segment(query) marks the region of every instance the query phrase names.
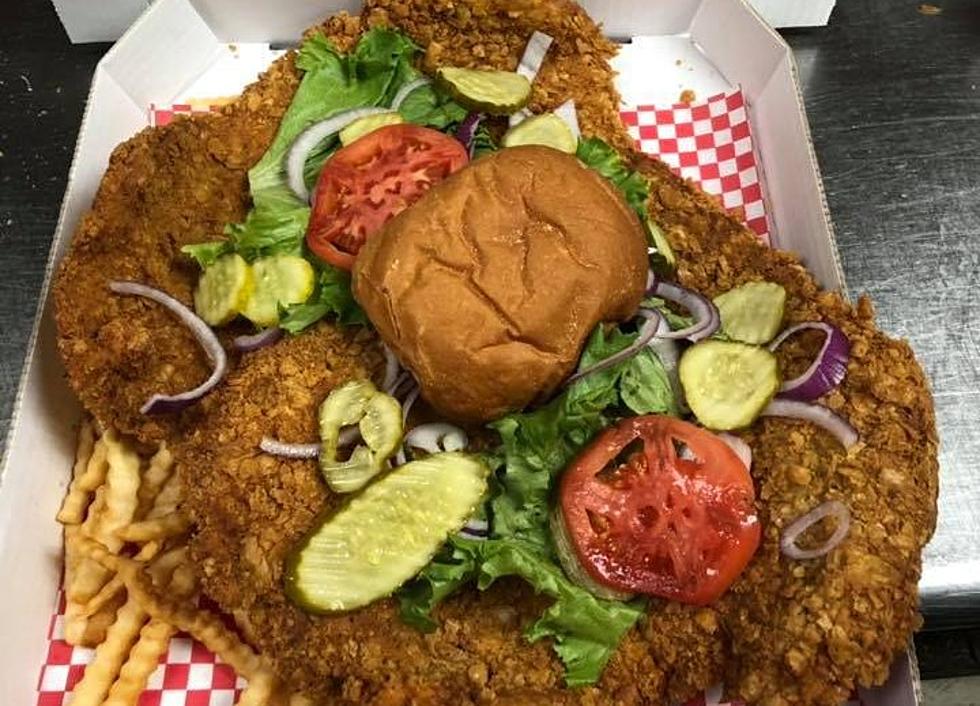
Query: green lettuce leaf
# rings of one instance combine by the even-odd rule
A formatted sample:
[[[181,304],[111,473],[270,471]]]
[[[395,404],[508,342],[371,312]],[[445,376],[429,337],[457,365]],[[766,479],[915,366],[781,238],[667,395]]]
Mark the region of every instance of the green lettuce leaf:
[[[567,579],[557,560],[548,525],[552,490],[559,475],[592,438],[621,414],[623,404],[636,413],[666,412],[676,414],[677,405],[661,363],[648,349],[622,363],[579,380],[551,402],[534,411],[509,415],[492,424],[502,439],[503,465],[494,476],[494,491],[491,501],[492,537],[483,543],[454,536],[433,562],[400,593],[401,615],[405,621],[427,631],[436,627],[431,613],[438,603],[474,578],[481,590],[501,576],[516,575],[556,601],[525,632],[529,640],[552,637],[555,650],[566,666],[566,681],[571,687],[595,682],[624,634],[642,614],[643,602],[627,603],[599,600]],[[580,361],[581,370],[631,345],[637,334],[600,326],[591,335]]]
[[[304,241],[311,210],[308,205],[294,195],[286,183],[285,160],[293,141],[309,126],[338,113],[355,108],[388,104],[401,86],[418,75],[412,64],[419,48],[404,35],[386,28],[373,28],[364,35],[350,54],[342,56],[322,34],[315,34],[305,40],[297,54],[296,63],[303,76],[270,147],[248,174],[253,207],[243,222],[228,224],[225,229],[227,241],[186,246],[183,250],[205,268],[226,252],[236,252],[249,261],[276,254],[306,256],[319,271],[317,287],[308,302],[290,308],[280,325],[288,331],[298,333],[325,316],[334,315],[342,323],[366,323],[366,317],[351,295],[349,274],[321,262],[306,251]],[[315,149],[305,164],[304,175],[309,186],[314,182],[324,162],[337,147],[337,137],[331,136]],[[453,115],[451,108],[440,103],[438,108],[448,115]]]
[[[193,258],[198,264],[203,269],[213,264],[220,257],[233,251],[233,247],[231,243],[227,241],[216,241],[197,244],[186,245],[181,248],[181,252]]]
[[[402,103],[398,111],[406,122],[424,126],[439,130],[444,130],[463,121],[467,115],[467,110],[457,103],[450,97],[431,84],[419,88],[410,93]]]
[[[418,49],[405,35],[386,28],[373,28],[361,38],[352,53],[341,56],[324,35],[318,33],[305,40],[298,53],[296,65],[304,74],[296,93],[280,124],[277,134],[268,150],[249,173],[250,190],[256,210],[289,210],[306,207],[294,194],[287,186],[284,161],[290,146],[307,127],[343,111],[356,108],[386,104],[401,85],[416,75],[411,63]]]
[[[577,151],[579,160],[609,180],[622,191],[627,202],[645,222],[647,218],[646,203],[651,195],[648,182],[640,173],[627,168],[618,152],[598,137],[580,139]]]
[[[350,286],[350,273],[321,262],[316,287],[313,294],[307,302],[289,307],[280,322],[280,327],[292,334],[299,333],[326,316],[333,315],[339,323],[346,325],[367,324],[367,317],[354,298]]]

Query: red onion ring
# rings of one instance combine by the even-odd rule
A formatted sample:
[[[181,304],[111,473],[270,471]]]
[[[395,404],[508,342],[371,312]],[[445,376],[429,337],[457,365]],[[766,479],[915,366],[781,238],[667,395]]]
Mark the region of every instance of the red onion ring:
[[[694,318],[696,322],[689,327],[676,331],[670,331],[657,336],[667,339],[686,339],[692,342],[696,342],[706,339],[716,332],[720,325],[720,315],[717,308],[711,300],[699,293],[682,287],[675,284],[662,281],[654,275],[648,278],[647,296],[655,296],[679,304],[687,309]]]
[[[622,350],[570,376],[562,386],[567,387],[589,375],[612,367],[632,357],[645,347],[656,335],[662,320],[661,314],[655,310],[641,308],[636,315],[645,319],[639,331],[636,339],[628,346]]]
[[[816,558],[827,554],[840,544],[849,532],[851,521],[851,514],[848,506],[838,500],[828,500],[808,512],[793,522],[784,529],[780,542],[780,548],[784,555],[795,560],[806,560]],[[838,520],[836,529],[828,540],[822,546],[811,549],[802,549],[795,543],[802,533],[823,519],[834,515]]]
[[[431,84],[432,80],[426,77],[419,77],[401,86],[391,102],[391,110],[397,111],[408,96],[416,90],[424,86]]]
[[[446,423],[434,422],[415,426],[405,437],[403,445],[414,448],[419,448],[431,454],[443,452],[462,451],[468,444],[468,438],[464,430],[456,426]]]
[[[175,395],[153,394],[139,411],[144,414],[158,414],[179,412],[195,403],[216,387],[227,371],[228,367],[227,356],[219,340],[211,328],[189,308],[165,292],[149,286],[129,281],[110,281],[108,286],[111,291],[118,294],[145,298],[160,304],[169,310],[193,335],[205,352],[212,365],[212,373],[203,383],[192,389]]]
[[[318,457],[323,446],[319,443],[287,443],[268,437],[263,437],[260,442],[259,447],[262,451],[271,455],[285,458],[298,459],[313,459]],[[352,425],[342,429],[339,434],[337,444],[340,448],[348,446],[356,442],[360,437],[360,431],[358,425]]]
[[[385,370],[385,376],[382,385],[382,391],[391,396],[399,379],[400,364],[397,358],[386,344],[382,344],[382,347],[386,365]]]
[[[271,455],[284,458],[297,459],[314,459],[318,457],[321,449],[321,444],[317,443],[311,443],[307,444],[299,443],[286,443],[267,437],[263,437],[258,447],[264,452]]]
[[[780,417],[802,420],[810,422],[824,429],[834,435],[847,450],[853,447],[859,439],[858,433],[848,421],[827,407],[817,404],[787,399],[776,398],[762,411],[761,416]]]
[[[475,137],[480,124],[484,116],[479,113],[470,113],[462,122],[457,129],[455,136],[457,140],[463,144],[467,151],[470,159],[474,157],[475,141]]]
[[[295,139],[286,156],[285,165],[288,186],[295,196],[304,203],[309,203],[311,196],[304,179],[304,168],[308,156],[324,139],[338,132],[362,117],[392,112],[390,108],[374,107],[365,107],[340,112],[326,119],[313,124],[307,128]]]
[[[846,376],[850,350],[850,343],[845,334],[838,327],[822,322],[805,322],[786,328],[769,346],[769,351],[775,351],[787,338],[800,331],[810,329],[823,331],[825,335],[824,343],[814,360],[802,375],[783,383],[778,394],[781,397],[803,401],[813,401],[839,386]]]
[[[670,332],[670,325],[662,315],[655,337],[648,343],[648,347],[654,352],[663,367],[666,374],[675,399],[680,409],[685,412],[687,408],[683,387],[680,382],[678,369],[680,354],[679,346],[676,340],[664,338],[662,334]]]
[[[534,31],[528,41],[516,71],[527,78],[529,82],[533,82],[538,74],[553,40],[551,36],[539,31]]]
[[[235,349],[241,352],[253,352],[269,346],[275,343],[283,337],[284,333],[283,329],[274,326],[250,335],[243,335],[236,337],[233,341],[233,345]]]
[[[487,539],[489,535],[489,523],[486,519],[471,518],[460,530],[459,534],[463,535],[465,538],[479,541]]]
[[[730,447],[740,459],[747,470],[751,470],[752,460],[752,452],[751,448],[746,442],[736,435],[726,432],[719,432],[715,434]]]

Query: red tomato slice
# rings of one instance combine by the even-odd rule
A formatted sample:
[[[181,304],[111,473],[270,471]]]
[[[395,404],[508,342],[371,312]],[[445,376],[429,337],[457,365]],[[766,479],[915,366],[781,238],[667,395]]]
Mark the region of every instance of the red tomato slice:
[[[352,268],[354,259],[364,242],[390,219],[414,203],[429,188],[466,164],[468,160],[467,152],[460,142],[438,131],[409,124],[399,124],[379,128],[336,152],[325,164],[319,176],[313,197],[313,207],[306,237],[308,246],[319,257],[329,263],[348,270]]]
[[[711,433],[689,423],[663,416],[654,415],[627,419],[602,433],[565,471],[559,489],[560,505],[577,558],[591,577],[600,583],[622,591],[650,594],[696,605],[711,603],[727,589],[752,558],[760,542],[761,531],[754,505],[755,491],[747,469],[728,445]],[[686,447],[687,451],[682,458],[677,449]]]

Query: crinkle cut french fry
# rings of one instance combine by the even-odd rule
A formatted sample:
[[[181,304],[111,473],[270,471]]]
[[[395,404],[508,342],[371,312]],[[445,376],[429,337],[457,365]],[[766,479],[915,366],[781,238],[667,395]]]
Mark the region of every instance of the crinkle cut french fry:
[[[56,519],[63,524],[80,524],[83,520],[93,487],[88,487],[92,480],[86,476],[93,455],[96,442],[93,426],[89,420],[84,420],[80,426],[79,430],[71,484]]]
[[[153,502],[152,506],[145,516],[145,520],[153,520],[171,514],[177,510],[182,496],[182,484],[179,476],[172,475],[163,486]]]
[[[264,668],[248,680],[248,684],[237,702],[238,706],[269,706],[274,702],[278,685],[278,680],[270,670]]]
[[[155,540],[163,540],[184,534],[191,526],[189,518],[183,513],[178,510],[162,516],[133,523],[122,528],[117,533],[117,537],[125,541],[140,543]]]
[[[138,492],[138,506],[136,514],[136,518],[144,518],[153,506],[158,495],[165,484],[172,476],[173,464],[173,456],[164,442],[160,446],[158,450],[150,460],[146,469],[142,474],[141,483]]]
[[[185,605],[158,594],[153,588],[151,581],[142,571],[139,563],[127,558],[115,555],[108,551],[105,546],[83,536],[79,541],[79,549],[84,555],[97,561],[108,569],[116,571],[123,576],[130,594],[140,602],[152,617],[164,620],[178,629],[191,635],[233,668],[242,678],[249,679],[264,668],[263,660],[247,645],[225,626],[219,617],[209,612]]]
[[[118,439],[114,432],[109,431],[103,436],[108,448],[107,456],[109,467],[106,479],[106,509],[92,533],[92,538],[103,544],[111,551],[118,552],[123,542],[116,535],[117,531],[132,522],[138,505],[137,495],[140,483],[140,459],[134,450]]]
[[[117,613],[125,601],[125,592],[117,592],[90,614],[83,614],[76,611],[66,610],[64,621],[64,633],[66,642],[74,646],[93,648],[97,646],[106,639],[107,631],[116,620]],[[67,608],[71,609],[74,604],[68,604]]]
[[[131,596],[118,612],[116,620],[108,630],[105,639],[96,649],[92,661],[87,665],[82,679],[75,685],[71,702],[71,706],[100,706],[108,693],[120,670],[149,616],[139,601]]]
[[[123,590],[125,585],[121,577],[117,573],[104,585],[97,594],[84,604],[82,615],[89,617],[100,611],[105,604]],[[137,561],[145,562],[153,559],[163,546],[161,542],[150,541],[144,544],[140,550],[133,558]]]
[[[314,704],[313,700],[303,694],[297,692],[290,695],[288,702],[288,706],[313,706]]]
[[[159,664],[161,658],[167,651],[170,639],[176,634],[176,629],[164,621],[154,618],[144,625],[137,641],[119,672],[119,676],[110,688],[107,699],[103,702],[103,706],[135,706],[146,686],[148,680]]]
[[[110,689],[108,697],[102,706],[135,706],[149,679],[168,647],[170,638],[176,633],[176,629],[167,622],[154,617],[141,630],[139,638],[130,653],[129,657],[121,669],[118,678]],[[182,598],[192,595],[196,588],[196,577],[186,561],[187,557],[186,547],[183,551],[172,551],[160,557],[153,568],[159,571],[173,570],[168,589],[169,594]]]

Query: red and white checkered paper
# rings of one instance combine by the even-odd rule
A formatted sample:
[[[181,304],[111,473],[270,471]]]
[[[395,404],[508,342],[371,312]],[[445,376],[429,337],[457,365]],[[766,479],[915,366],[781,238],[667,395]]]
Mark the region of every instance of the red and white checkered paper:
[[[658,156],[682,177],[693,180],[708,194],[719,196],[725,208],[738,214],[755,233],[768,243],[769,231],[758,160],[754,149],[747,109],[742,91],[738,89],[709,98],[703,102],[687,104],[679,103],[666,108],[648,105],[622,110],[621,117],[640,151]]]
[[[245,685],[245,681],[238,677],[231,666],[223,662],[199,643],[184,635],[178,635],[170,640],[169,647],[160,664],[149,680],[146,689],[140,697],[139,706],[233,706]],[[85,665],[93,658],[94,650],[70,646],[64,639],[63,623],[65,600],[63,592],[59,591],[57,611],[51,618],[48,635],[49,643],[46,659],[39,676],[37,706],[68,706],[71,700],[70,693],[84,673]]]
[[[622,111],[622,118],[640,150],[659,157],[683,177],[694,180],[709,194],[720,196],[725,207],[739,214],[761,238],[768,240],[769,231],[759,174],[744,98],[739,89],[695,104],[676,104],[667,108],[640,106]],[[171,640],[169,648],[139,701],[139,706],[232,706],[244,684],[229,665],[222,663],[202,645],[185,636],[178,636]],[[72,647],[63,640],[64,595],[59,592],[59,605],[50,625],[48,653],[39,678],[37,706],[66,706],[70,701],[69,692],[80,679],[93,654],[92,650]],[[167,125],[175,116],[206,112],[207,108],[192,104],[176,104],[171,106],[150,106],[149,119],[151,125]],[[739,706],[722,702],[721,688],[714,688],[684,706]],[[861,706],[857,700],[847,706]]]

